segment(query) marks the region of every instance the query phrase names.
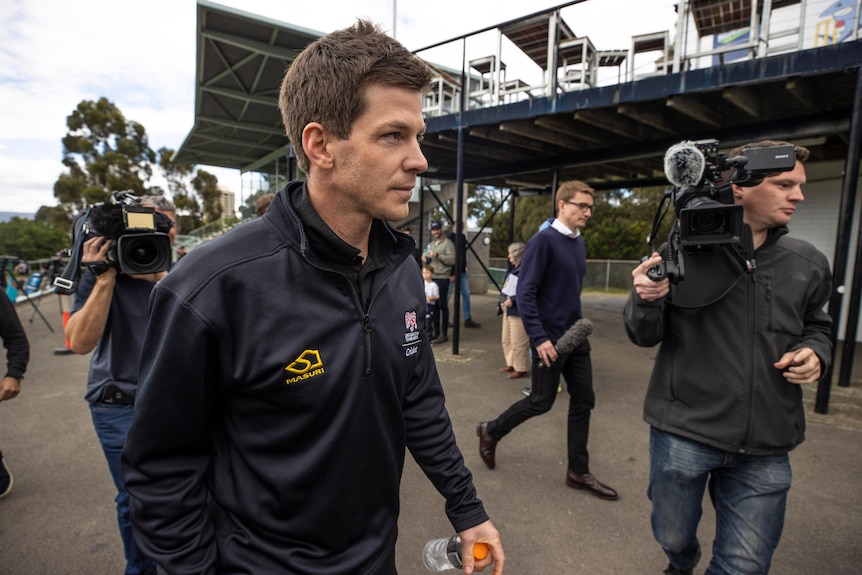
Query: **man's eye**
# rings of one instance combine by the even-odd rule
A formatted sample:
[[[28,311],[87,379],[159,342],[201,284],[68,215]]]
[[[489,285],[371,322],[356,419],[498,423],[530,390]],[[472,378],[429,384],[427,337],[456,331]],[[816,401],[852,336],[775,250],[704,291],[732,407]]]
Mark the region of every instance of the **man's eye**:
[[[384,137],[395,140],[400,140],[402,135],[398,132],[391,132],[393,133],[386,134],[386,136]]]

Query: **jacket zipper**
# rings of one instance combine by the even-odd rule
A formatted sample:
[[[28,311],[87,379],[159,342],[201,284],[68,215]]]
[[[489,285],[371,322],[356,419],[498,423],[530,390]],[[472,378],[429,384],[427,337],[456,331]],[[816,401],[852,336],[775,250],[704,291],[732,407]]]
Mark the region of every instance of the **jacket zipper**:
[[[756,337],[752,334],[755,334],[759,303],[757,295],[757,280],[755,275],[756,267],[751,270],[751,286],[748,292],[749,301],[753,301],[752,307],[753,312],[748,319],[749,327],[748,332],[746,337],[751,339],[746,347],[748,350],[748,356],[746,359],[748,366],[748,379],[746,383],[746,403],[744,431],[741,440],[741,445],[738,449],[739,453],[745,453],[751,434],[753,414],[753,402],[755,373],[756,371],[753,359],[756,355],[756,351],[754,347],[756,344]]]

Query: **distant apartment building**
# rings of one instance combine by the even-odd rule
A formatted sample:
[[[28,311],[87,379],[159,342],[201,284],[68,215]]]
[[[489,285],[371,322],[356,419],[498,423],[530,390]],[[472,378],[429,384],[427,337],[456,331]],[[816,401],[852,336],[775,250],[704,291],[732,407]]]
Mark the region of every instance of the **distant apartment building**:
[[[222,219],[227,218],[234,217],[236,212],[236,200],[235,193],[228,190],[222,189],[219,199],[219,202],[222,208]]]

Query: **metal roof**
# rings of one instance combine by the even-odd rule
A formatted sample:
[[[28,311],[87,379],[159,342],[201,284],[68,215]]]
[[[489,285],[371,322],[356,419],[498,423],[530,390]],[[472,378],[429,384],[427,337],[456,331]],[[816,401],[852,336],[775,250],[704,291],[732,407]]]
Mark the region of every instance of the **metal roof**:
[[[225,7],[203,0],[199,0],[197,6],[197,43],[195,111],[194,126],[177,152],[177,161],[251,171],[272,162],[275,157],[283,156],[285,147],[289,142],[285,133],[277,103],[281,78],[298,53],[309,43],[325,34],[267,19],[256,15]]]

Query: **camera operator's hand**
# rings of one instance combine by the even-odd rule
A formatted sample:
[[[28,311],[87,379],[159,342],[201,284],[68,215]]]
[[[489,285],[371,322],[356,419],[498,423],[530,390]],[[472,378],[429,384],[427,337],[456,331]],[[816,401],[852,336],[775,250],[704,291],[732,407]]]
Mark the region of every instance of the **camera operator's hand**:
[[[633,281],[633,285],[637,294],[643,299],[647,301],[654,301],[666,296],[669,292],[669,279],[666,277],[659,281],[654,281],[647,276],[647,271],[655,266],[660,264],[663,260],[661,255],[655,252],[651,257],[643,262],[632,271]]]
[[[81,263],[85,267],[93,269],[97,276],[97,280],[115,279],[117,274],[117,269],[109,264],[107,254],[113,242],[108,238],[101,236],[96,236],[84,242]]]
[[[784,370],[783,376],[789,382],[795,384],[811,384],[819,381],[821,374],[821,365],[820,360],[816,353],[810,348],[803,348],[787,352],[778,361],[774,363],[774,367],[780,370]]]
[[[107,253],[113,242],[108,238],[101,236],[95,236],[84,242],[81,263],[85,265],[89,263],[108,263]]]

